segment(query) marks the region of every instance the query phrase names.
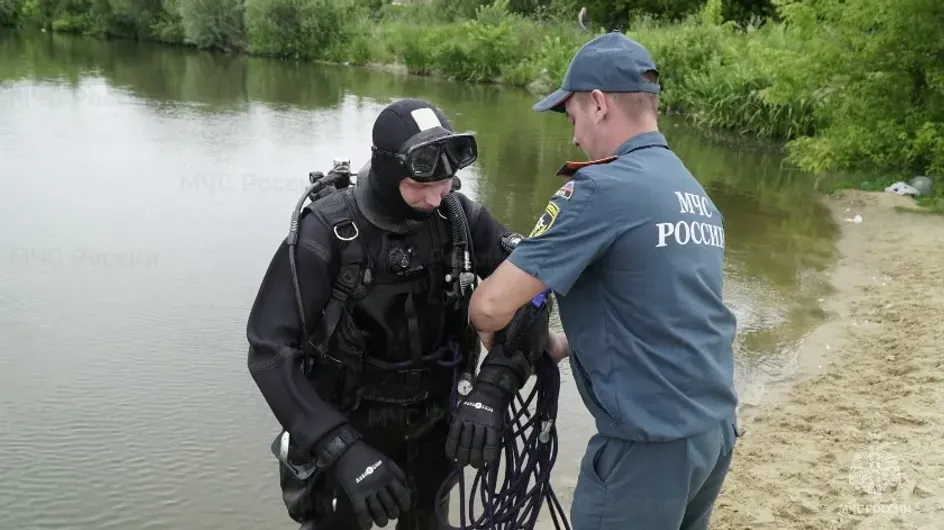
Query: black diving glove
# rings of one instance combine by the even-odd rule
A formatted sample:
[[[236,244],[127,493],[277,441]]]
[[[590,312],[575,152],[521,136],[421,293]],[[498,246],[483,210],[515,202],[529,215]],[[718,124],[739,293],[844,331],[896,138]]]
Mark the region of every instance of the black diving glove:
[[[359,524],[363,530],[368,530],[375,524],[384,528],[390,520],[394,520],[412,508],[414,495],[408,483],[405,473],[391,460],[368,445],[362,439],[357,439],[338,456],[333,466],[333,472],[339,484],[349,497]]]
[[[461,466],[470,464],[477,469],[497,461],[500,455],[501,440],[506,424],[506,413],[516,392],[522,388],[532,372],[535,360],[545,353],[549,340],[549,328],[550,306],[547,291],[536,296],[516,312],[508,326],[495,334],[496,344],[485,358],[473,389],[459,404],[451,425],[446,445],[446,456]]]
[[[500,455],[501,441],[506,425],[506,414],[516,391],[524,384],[529,368],[527,363],[514,363],[515,358],[506,358],[504,345],[496,345],[485,359],[473,389],[459,404],[451,425],[446,443],[446,456],[461,466],[471,465],[478,469],[497,461]],[[523,360],[520,355],[515,357]]]

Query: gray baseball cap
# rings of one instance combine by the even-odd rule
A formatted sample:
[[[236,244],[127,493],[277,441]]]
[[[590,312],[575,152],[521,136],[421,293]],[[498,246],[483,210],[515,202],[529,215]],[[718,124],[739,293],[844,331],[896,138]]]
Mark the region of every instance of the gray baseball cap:
[[[564,103],[575,92],[587,92],[598,89],[604,92],[640,92],[660,94],[660,84],[643,80],[643,74],[651,71],[658,74],[655,64],[645,47],[618,31],[614,31],[598,36],[581,47],[574,56],[569,65],[560,88],[534,105],[533,110],[540,112],[551,110],[564,113]]]

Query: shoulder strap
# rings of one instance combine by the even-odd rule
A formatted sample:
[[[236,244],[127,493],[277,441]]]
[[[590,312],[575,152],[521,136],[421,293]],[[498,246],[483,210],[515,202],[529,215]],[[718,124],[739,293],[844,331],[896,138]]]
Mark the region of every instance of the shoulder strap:
[[[331,296],[325,308],[316,340],[316,348],[321,352],[325,352],[328,343],[344,311],[358,298],[354,296],[360,284],[367,285],[372,281],[369,259],[363,243],[359,238],[360,233],[355,218],[353,205],[346,190],[339,193],[340,197],[327,201],[318,209],[334,233],[340,260],[338,274],[333,284]]]

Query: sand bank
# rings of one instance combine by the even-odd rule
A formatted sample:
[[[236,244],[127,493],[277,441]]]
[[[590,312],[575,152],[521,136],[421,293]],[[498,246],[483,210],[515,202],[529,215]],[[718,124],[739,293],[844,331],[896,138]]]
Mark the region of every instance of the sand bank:
[[[913,206],[913,199],[890,194],[844,191],[825,199],[843,232],[839,244],[840,257],[831,277],[835,291],[824,300],[834,317],[803,341],[800,371],[789,387],[781,388],[767,404],[743,414],[742,423],[746,430],[738,445],[729,476],[715,509],[711,530],[787,529],[944,529],[944,217],[897,211],[895,206]],[[849,221],[861,215],[860,223]]]

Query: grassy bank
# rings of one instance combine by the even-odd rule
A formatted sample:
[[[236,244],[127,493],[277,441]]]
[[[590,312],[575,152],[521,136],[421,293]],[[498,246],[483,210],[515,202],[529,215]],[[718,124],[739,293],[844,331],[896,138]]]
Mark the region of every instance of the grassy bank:
[[[695,125],[732,130],[746,136],[785,142],[789,161],[806,170],[828,176],[824,181],[833,185],[878,187],[919,174],[944,175],[944,38],[938,29],[944,22],[944,4],[936,0],[900,0],[893,9],[885,0],[775,0],[776,17],[738,23],[726,19],[734,0],[687,1],[668,21],[635,15],[625,32],[651,49],[660,67],[665,88],[663,96],[666,111],[683,113]],[[471,82],[493,82],[544,89],[558,83],[576,49],[603,28],[598,25],[579,32],[571,5],[553,3],[524,15],[506,0],[482,5],[466,2],[397,6],[364,0],[175,0],[0,0],[0,25],[43,26],[52,31],[76,32],[105,37],[134,38],[300,60],[323,60],[355,64],[402,64],[411,72]],[[922,200],[944,210],[944,183],[935,178],[934,197]],[[840,175],[865,173],[876,176],[849,180]]]

